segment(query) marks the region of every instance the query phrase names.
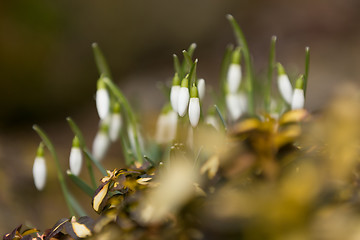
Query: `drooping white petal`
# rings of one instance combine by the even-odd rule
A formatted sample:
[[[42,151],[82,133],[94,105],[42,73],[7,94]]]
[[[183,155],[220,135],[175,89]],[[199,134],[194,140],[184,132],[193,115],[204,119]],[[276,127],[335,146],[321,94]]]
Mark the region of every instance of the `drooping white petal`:
[[[242,76],[241,71],[241,67],[239,64],[231,63],[228,70],[227,77],[228,89],[230,93],[236,93],[240,85]]]
[[[246,110],[247,106],[247,102],[246,98],[247,97],[242,94],[236,93],[230,93],[226,95],[226,103],[230,116],[233,121],[237,120]]]
[[[284,100],[289,104],[291,104],[293,95],[293,89],[289,79],[287,75],[285,74],[281,74],[278,78],[278,88]]]
[[[175,112],[178,112],[178,101],[179,97],[180,87],[179,85],[175,85],[171,87],[170,98],[170,102],[172,107]]]
[[[179,92],[178,101],[178,110],[179,116],[183,117],[186,113],[188,106],[190,97],[189,93],[189,89],[186,87],[181,87]]]
[[[293,97],[291,105],[291,109],[293,110],[298,109],[302,109],[304,106],[305,101],[304,92],[302,89],[297,89],[297,88],[294,90]]]
[[[92,152],[94,156],[94,157],[97,161],[101,161],[104,157],[110,145],[110,140],[108,135],[104,132],[100,130],[96,135],[94,139],[93,144]]]
[[[46,165],[44,157],[38,157],[40,156],[36,157],[33,166],[33,173],[34,183],[37,189],[40,191],[45,187],[47,171],[46,169]]]
[[[200,100],[203,101],[203,100],[205,96],[206,89],[205,80],[203,79],[199,79],[198,82],[197,87]]]
[[[111,119],[109,125],[109,134],[110,140],[114,142],[115,141],[117,140],[120,134],[121,129],[122,125],[122,118],[120,114],[121,113],[113,113],[115,114],[111,114]]]
[[[109,112],[110,106],[110,99],[108,91],[104,88],[101,88],[97,90],[96,95],[96,105],[98,114],[100,118],[101,119],[105,119]]]
[[[200,117],[200,105],[199,98],[190,98],[189,109],[189,119],[192,126],[192,127],[196,127],[198,124]]]
[[[77,176],[80,174],[83,160],[81,151],[79,147],[72,147],[70,153],[69,161],[70,169],[71,173]]]
[[[176,136],[177,124],[178,115],[175,111],[170,111],[170,112],[163,114],[160,115],[157,122],[156,132],[155,139],[157,143],[162,144],[168,143],[172,141]]]
[[[212,126],[217,130],[219,130],[219,124],[215,116],[211,115],[208,115],[205,119],[205,123]]]

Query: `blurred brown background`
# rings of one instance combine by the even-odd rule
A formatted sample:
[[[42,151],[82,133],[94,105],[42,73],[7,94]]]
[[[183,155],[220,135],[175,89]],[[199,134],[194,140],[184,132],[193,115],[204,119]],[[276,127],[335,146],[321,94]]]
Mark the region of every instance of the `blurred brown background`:
[[[0,181],[0,233],[5,233],[21,223],[28,223],[43,229],[50,227],[59,219],[68,215],[55,176],[55,168],[48,156],[48,184],[44,192],[38,193],[33,185],[31,169],[39,139],[31,127],[34,123],[40,124],[49,134],[57,147],[64,169],[68,168],[67,159],[71,143],[72,135],[64,118],[71,115],[80,125],[90,143],[97,129],[97,119],[94,100],[97,73],[92,54],[91,43],[98,42],[106,56],[116,80],[128,96],[144,111],[149,113],[158,111],[165,99],[156,86],[156,82],[168,80],[172,75],[172,53],[179,54],[193,42],[198,44],[195,56],[199,58],[198,75],[205,78],[208,84],[217,86],[221,58],[227,43],[235,43],[232,31],[225,17],[228,12],[234,15],[246,35],[257,73],[263,73],[266,68],[270,36],[278,35],[277,58],[291,74],[296,75],[304,71],[304,48],[310,45],[311,53],[310,73],[306,107],[311,110],[319,110],[324,106],[338,86],[346,82],[359,82],[360,68],[360,2],[356,0],[292,0],[256,0],[248,1],[230,0],[224,1],[212,0],[178,1],[156,0],[131,0],[75,1],[18,0],[0,2]],[[91,212],[89,198],[78,192],[88,211]],[[105,162],[105,167],[114,168],[113,164]]]

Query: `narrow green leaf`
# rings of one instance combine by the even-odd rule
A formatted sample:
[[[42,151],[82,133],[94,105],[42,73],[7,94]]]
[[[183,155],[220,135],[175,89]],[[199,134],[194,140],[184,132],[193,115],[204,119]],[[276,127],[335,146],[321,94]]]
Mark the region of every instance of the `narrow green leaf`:
[[[82,217],[82,216],[86,216],[88,215],[82,207],[78,202],[73,195],[69,194],[69,201],[74,208],[77,214],[77,216]]]
[[[174,68],[175,72],[177,72],[179,76],[179,77],[181,80],[184,76],[183,70],[180,64],[180,62],[178,56],[175,54],[173,54]]]
[[[186,59],[185,59],[182,64],[181,68],[182,68],[183,75],[181,79],[184,77],[185,77],[185,72],[189,71],[189,67],[190,68],[192,64],[192,60],[191,62],[190,60],[191,64],[188,64],[188,60],[187,62]],[[197,46],[196,43],[192,43],[189,47],[187,51],[188,55],[189,55],[190,59],[192,59],[194,52]],[[188,70],[186,70],[186,66],[188,66]]]
[[[227,125],[219,109],[217,105],[214,105],[214,106],[219,117],[223,125],[225,131],[227,131]]]
[[[107,77],[112,78],[111,74],[110,69],[104,56],[104,55],[101,50],[97,43],[93,43],[92,46],[95,59],[96,65],[98,69],[99,75],[102,75]]]
[[[265,108],[268,113],[270,112],[271,94],[272,82],[273,74],[273,70],[275,66],[275,49],[277,37],[276,36],[272,36],[270,46],[269,56],[268,69],[268,79],[267,84],[265,90],[266,90],[265,95]]]
[[[188,67],[189,69],[193,64],[192,58],[186,50],[183,50],[182,52],[185,60]]]
[[[227,17],[233,29],[238,44],[241,48],[243,53],[244,58],[246,67],[247,79],[246,84],[246,88],[248,96],[248,106],[250,116],[255,114],[254,93],[254,75],[251,60],[250,54],[246,40],[241,29],[236,21],[232,15],[228,14]]]
[[[310,55],[310,49],[311,48],[307,47],[305,49],[305,66],[304,83],[304,88],[303,86],[304,92],[305,97],[306,95],[307,87],[309,71]]]
[[[192,85],[193,87],[193,84],[196,84],[196,69],[198,61],[198,59],[195,59],[194,64],[193,62],[189,73],[188,80],[189,78],[189,89]]]
[[[85,193],[91,197],[93,197],[95,191],[96,190],[92,188],[80,178],[75,175],[68,170],[67,173],[67,174],[74,183]]]
[[[83,149],[83,151],[86,157],[90,160],[91,160],[92,163],[95,164],[95,165],[102,174],[104,176],[108,175],[107,174],[107,173],[105,169],[101,164],[101,163],[94,159],[94,158],[91,153],[90,153],[88,149]]]

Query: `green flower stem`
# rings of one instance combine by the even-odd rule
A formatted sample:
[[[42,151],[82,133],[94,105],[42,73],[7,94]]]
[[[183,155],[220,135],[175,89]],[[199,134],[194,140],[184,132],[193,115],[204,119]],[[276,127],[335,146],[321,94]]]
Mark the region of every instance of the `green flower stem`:
[[[93,43],[92,46],[95,59],[96,65],[101,76],[102,75],[111,78],[112,78],[111,74],[110,69],[104,56],[102,52],[97,43]]]
[[[107,172],[106,171],[99,161],[95,160],[95,159],[88,149],[86,148],[87,149],[83,149],[83,151],[85,155],[85,157],[89,159],[91,162],[95,164],[95,165],[102,174],[103,176],[107,176]]]
[[[119,88],[108,78],[104,78],[104,81],[107,85],[111,91],[118,100],[124,107],[127,114],[125,115],[128,117],[129,121],[132,126],[132,128],[134,136],[136,148],[136,153],[137,161],[141,164],[143,163],[143,159],[139,142],[137,130],[136,125],[136,120],[135,115],[128,101]]]
[[[191,60],[193,55],[193,54],[197,46],[195,43],[192,43],[189,47],[187,51],[186,51],[188,56],[188,60],[185,59],[183,62],[181,68],[182,66],[182,71],[183,73],[187,72],[187,70],[185,69],[188,64],[188,68],[190,68],[192,64],[192,61],[189,61],[189,56]],[[185,77],[184,75],[186,74],[184,74],[183,77]],[[182,79],[181,77],[180,79]]]
[[[307,86],[309,71],[310,54],[310,49],[311,48],[307,47],[305,49],[305,66],[304,83],[303,87],[304,93],[305,98],[306,96]]]
[[[69,211],[70,215],[75,216],[75,212],[77,212],[78,216],[85,216],[86,214],[85,212],[80,205],[72,195],[68,189],[61,168],[60,162],[57,155],[54,147],[52,143],[46,134],[39,126],[35,125],[34,124],[33,128],[38,134],[44,143],[45,145],[49,150],[55,162],[57,170],[58,179],[60,183],[62,191],[66,201]]]
[[[223,125],[225,131],[227,131],[227,125],[219,109],[217,105],[214,105],[214,106],[219,117]]]
[[[252,67],[250,54],[246,40],[243,34],[241,29],[232,15],[228,14],[227,18],[231,24],[235,34],[238,45],[241,47],[245,61],[247,76],[246,86],[248,97],[249,114],[252,115],[256,114],[255,113],[254,96],[254,75]]]
[[[90,177],[92,184],[93,187],[97,187],[97,183],[96,182],[94,173],[92,165],[92,163],[96,165],[100,172],[105,176],[107,175],[105,170],[102,166],[98,161],[93,161],[93,158],[88,158],[90,157],[86,154],[85,154],[86,164]],[[67,117],[66,120],[67,120],[70,127],[75,135],[76,136],[78,137],[81,149],[85,153],[85,151],[89,152],[86,145],[85,140],[81,131],[77,125],[72,119],[71,117]]]
[[[276,36],[272,36],[271,40],[269,56],[268,75],[268,79],[267,85],[265,89],[265,109],[268,114],[270,112],[271,96],[272,81],[273,75],[273,70],[275,66],[275,50],[276,40],[277,40]]]
[[[96,190],[91,187],[85,182],[83,180],[72,173],[70,172],[72,171],[67,171],[67,174],[74,183],[85,193],[89,196],[92,197],[94,196],[95,191]]]

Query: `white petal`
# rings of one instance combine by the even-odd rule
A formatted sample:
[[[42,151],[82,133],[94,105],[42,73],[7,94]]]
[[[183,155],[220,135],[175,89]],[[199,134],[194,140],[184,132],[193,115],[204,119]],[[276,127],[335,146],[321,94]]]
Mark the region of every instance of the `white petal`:
[[[158,119],[155,138],[157,143],[162,144],[168,143],[172,141],[176,136],[177,124],[178,115],[175,111],[171,111],[165,114],[161,114]]]
[[[305,99],[304,95],[304,91],[301,89],[295,89],[294,92],[292,101],[291,105],[291,109],[293,110],[298,109],[302,109],[304,106]]]
[[[42,157],[36,157],[34,162],[33,169],[33,175],[34,181],[36,188],[40,191],[44,188],[46,180],[46,168],[45,159]]]
[[[231,63],[229,67],[227,77],[228,89],[230,93],[236,93],[240,85],[241,81],[242,74],[241,73],[241,66],[238,64]]]
[[[167,118],[166,114],[160,114],[158,118],[156,128],[155,139],[157,143],[162,144],[166,143],[166,138],[164,137],[165,133],[166,122]]]
[[[243,111],[243,108],[239,94],[236,94],[230,93],[226,95],[226,103],[230,116],[233,121],[237,120],[241,115]]]
[[[289,104],[291,104],[293,95],[293,91],[292,86],[287,75],[285,74],[283,74],[278,77],[278,88],[281,94],[285,101]]]
[[[99,119],[105,119],[109,112],[110,104],[110,98],[108,93],[106,89],[102,88],[100,89],[98,89],[96,93],[96,105],[99,117],[101,118]]]
[[[71,173],[77,176],[79,175],[81,170],[83,158],[82,159],[82,154],[80,148],[76,147],[72,147],[71,150],[69,160],[70,169]]]
[[[217,130],[219,130],[219,124],[215,116],[211,115],[208,115],[205,119],[205,123],[212,126]]]
[[[101,131],[99,131],[95,137],[94,139],[92,151],[93,151],[94,158],[98,161],[101,161],[104,157],[110,145],[110,140],[108,136],[108,135]]]
[[[181,87],[179,92],[178,105],[178,112],[181,117],[183,117],[186,113],[187,110],[190,97],[189,94],[189,89],[185,87]]]
[[[109,136],[111,140],[113,142],[117,140],[120,134],[121,129],[122,125],[122,119],[120,114],[118,113],[116,113],[111,115],[111,120],[109,126]]]
[[[203,79],[199,79],[197,86],[198,90],[199,97],[202,102],[205,96],[206,89],[205,80]]]
[[[136,153],[136,145],[134,133],[133,127],[129,126],[131,127],[128,127],[128,135],[131,147],[134,153],[135,151]],[[145,151],[144,150],[144,142],[142,137],[139,131],[137,129],[137,137],[141,152]]]
[[[178,103],[180,87],[181,86],[177,85],[171,87],[170,98],[171,105],[174,111],[177,112],[178,107]]]
[[[189,119],[192,126],[195,127],[197,126],[200,118],[200,105],[199,98],[190,98],[189,109]]]

